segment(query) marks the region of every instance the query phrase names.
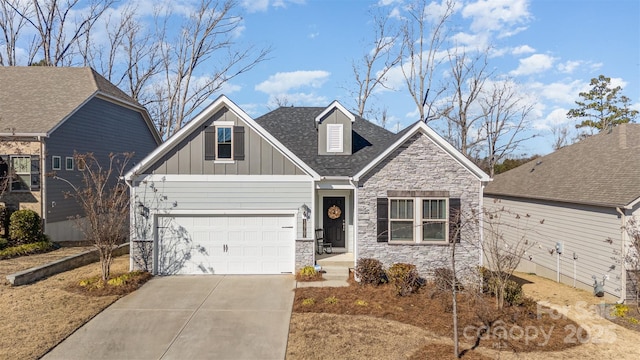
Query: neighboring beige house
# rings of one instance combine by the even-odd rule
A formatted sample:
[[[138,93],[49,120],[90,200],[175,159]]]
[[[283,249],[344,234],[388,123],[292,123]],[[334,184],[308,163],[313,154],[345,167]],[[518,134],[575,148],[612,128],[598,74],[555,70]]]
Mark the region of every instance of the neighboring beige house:
[[[81,185],[83,166],[74,162],[74,153],[92,152],[99,159],[105,159],[109,153],[135,152],[132,162],[137,162],[156,147],[161,141],[145,108],[90,68],[32,67],[0,67],[0,179],[12,174],[8,187],[0,199],[0,205],[15,209],[30,209],[36,211],[43,219],[45,233],[54,241],[83,240],[83,236],[68,218],[80,215],[82,211],[75,200],[64,196],[64,192],[73,190],[68,184],[46,175],[53,173],[77,185]]]
[[[544,219],[544,223],[529,232],[528,237],[536,244],[522,261],[520,271],[531,272],[584,289],[593,290],[594,275],[599,283],[603,281],[606,295],[621,300],[632,297],[637,288],[623,263],[621,254],[628,254],[629,237],[624,228],[630,216],[640,216],[640,124],[624,124],[586,139],[499,175],[485,189],[485,206],[501,207],[522,215],[530,214],[534,219]],[[504,217],[513,225],[516,217]],[[507,237],[514,234],[507,232]],[[561,253],[556,251],[558,245]]]

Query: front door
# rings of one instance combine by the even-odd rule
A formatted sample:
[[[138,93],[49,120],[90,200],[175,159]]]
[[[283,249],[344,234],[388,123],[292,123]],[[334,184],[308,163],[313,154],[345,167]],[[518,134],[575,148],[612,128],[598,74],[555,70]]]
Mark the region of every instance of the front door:
[[[324,237],[326,242],[331,242],[333,247],[345,248],[345,230],[346,226],[345,219],[345,197],[324,197],[323,200],[323,217]]]

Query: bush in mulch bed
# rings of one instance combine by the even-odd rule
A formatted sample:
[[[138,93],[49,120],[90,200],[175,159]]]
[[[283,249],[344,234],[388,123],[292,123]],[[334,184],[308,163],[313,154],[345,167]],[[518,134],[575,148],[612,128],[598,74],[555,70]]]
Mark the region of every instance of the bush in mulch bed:
[[[125,295],[136,290],[150,279],[153,277],[149,272],[143,271],[133,271],[127,273],[111,276],[107,282],[102,281],[101,276],[99,275],[73,283],[67,286],[67,290],[76,293],[93,296]]]
[[[305,266],[296,273],[296,281],[303,282],[317,281],[321,281],[324,280],[321,272],[317,271],[316,270],[314,266]]]
[[[529,298],[520,305],[508,306],[501,310],[496,308],[494,298],[487,294],[461,293],[458,297],[458,318],[461,340],[467,348],[476,340],[475,336],[486,326],[490,325],[478,344],[483,347],[519,352],[544,351],[558,351],[580,345],[580,341],[572,342],[565,341],[569,330],[574,328],[576,333],[587,331],[573,321],[537,304]],[[299,313],[329,313],[349,315],[364,315],[392,320],[419,327],[442,336],[451,337],[453,333],[451,298],[451,292],[437,291],[434,283],[428,283],[417,292],[406,296],[398,296],[396,287],[391,284],[384,284],[376,287],[355,285],[353,281],[349,287],[317,287],[296,289],[293,311]],[[304,299],[325,299],[332,296],[337,300],[329,304],[322,301],[316,301],[312,304],[303,304]]]

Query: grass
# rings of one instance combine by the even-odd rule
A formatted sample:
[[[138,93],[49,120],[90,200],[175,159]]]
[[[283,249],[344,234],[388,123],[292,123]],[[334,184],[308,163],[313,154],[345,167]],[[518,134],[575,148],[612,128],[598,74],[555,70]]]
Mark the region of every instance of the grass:
[[[0,314],[2,318],[0,325],[0,359],[38,359],[65,338],[108,306],[124,295],[123,289],[132,290],[138,286],[140,282],[131,287],[123,286],[99,294],[91,291],[69,290],[86,278],[97,277],[100,273],[99,264],[95,263],[53,276],[30,285],[15,287],[5,284],[0,284]],[[45,263],[51,259],[61,258],[56,251],[49,253],[0,261],[0,271],[2,275]],[[128,273],[129,257],[125,255],[114,259],[111,272],[116,276]],[[63,247],[63,253],[67,256],[72,251]]]
[[[0,260],[8,259],[21,256],[43,253],[51,251],[56,249],[57,247],[55,244],[48,241],[43,241],[39,242],[25,244],[9,247],[3,248],[0,252]]]

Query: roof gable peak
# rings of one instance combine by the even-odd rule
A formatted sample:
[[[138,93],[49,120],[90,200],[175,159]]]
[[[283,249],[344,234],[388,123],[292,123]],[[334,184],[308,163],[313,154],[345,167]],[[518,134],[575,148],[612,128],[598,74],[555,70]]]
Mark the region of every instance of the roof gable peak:
[[[355,116],[336,100],[334,100],[331,104],[324,109],[317,117],[316,115],[315,121],[316,127],[321,122],[324,117],[332,111],[332,110],[337,109],[346,115],[352,123],[355,122]]]

